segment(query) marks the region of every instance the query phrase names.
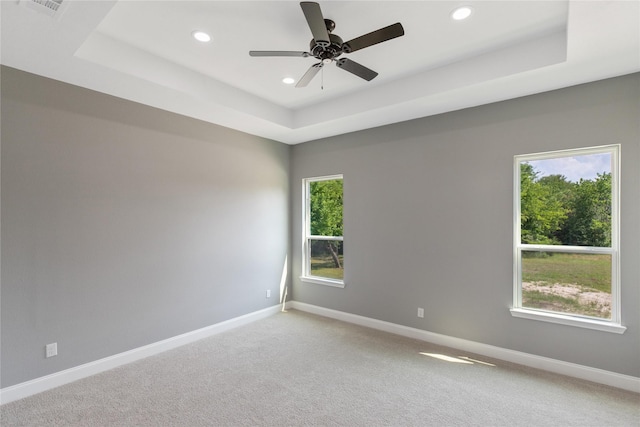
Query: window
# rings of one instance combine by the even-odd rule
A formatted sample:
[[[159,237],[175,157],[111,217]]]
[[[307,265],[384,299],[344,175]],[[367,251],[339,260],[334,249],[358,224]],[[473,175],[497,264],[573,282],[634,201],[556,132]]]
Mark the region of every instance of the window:
[[[626,329],[621,325],[620,306],[618,221],[619,187],[619,145],[515,156],[514,237],[514,299],[512,312],[514,316],[622,333]]]
[[[303,179],[304,200],[303,259],[303,273],[302,280],[310,282],[340,287],[344,287],[344,253],[343,230],[343,175],[336,175],[324,177]]]

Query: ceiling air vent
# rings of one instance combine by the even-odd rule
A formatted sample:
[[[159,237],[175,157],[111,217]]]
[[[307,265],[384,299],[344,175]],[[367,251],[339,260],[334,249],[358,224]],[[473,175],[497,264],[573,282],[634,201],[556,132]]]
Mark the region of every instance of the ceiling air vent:
[[[24,6],[28,8],[47,15],[59,17],[63,9],[63,0],[20,0],[20,5]]]

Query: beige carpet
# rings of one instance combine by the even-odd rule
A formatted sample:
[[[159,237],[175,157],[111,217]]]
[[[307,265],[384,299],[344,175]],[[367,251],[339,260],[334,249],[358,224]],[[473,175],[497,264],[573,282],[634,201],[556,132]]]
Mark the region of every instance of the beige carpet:
[[[291,310],[222,334],[0,407],[1,426],[292,426],[312,425],[335,426],[634,426],[640,425],[640,395],[515,365],[300,312]]]

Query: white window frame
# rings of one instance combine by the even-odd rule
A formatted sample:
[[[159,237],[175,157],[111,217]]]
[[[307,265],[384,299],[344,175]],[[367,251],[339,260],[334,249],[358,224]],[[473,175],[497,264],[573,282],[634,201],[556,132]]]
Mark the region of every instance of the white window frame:
[[[510,311],[512,316],[522,318],[542,321],[622,334],[626,329],[621,322],[620,301],[619,226],[620,175],[620,145],[607,145],[604,146],[555,151],[514,156],[514,202],[513,233],[514,238],[513,251],[514,264],[513,281],[513,305]],[[520,163],[528,161],[541,160],[580,155],[610,153],[611,157],[612,192],[611,209],[611,248],[553,245],[525,244],[521,243],[521,236],[520,211],[521,207],[520,192]],[[521,255],[523,250],[596,254],[607,254],[611,256],[612,269],[611,276],[611,319],[599,319],[585,316],[566,314],[522,307],[522,259]]]
[[[310,234],[310,183],[313,182],[335,180],[340,179],[344,182],[344,178],[342,174],[307,178],[302,179],[303,202],[302,211],[303,209],[302,252],[302,270],[301,281],[311,283],[341,288],[345,287],[345,280],[334,279],[311,275],[310,270],[310,240],[325,240],[344,241],[344,236],[316,236]]]

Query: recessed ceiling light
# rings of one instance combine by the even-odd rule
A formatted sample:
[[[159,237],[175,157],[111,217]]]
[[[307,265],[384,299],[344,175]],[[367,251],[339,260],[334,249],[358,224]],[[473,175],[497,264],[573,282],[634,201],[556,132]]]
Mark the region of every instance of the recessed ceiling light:
[[[282,79],[282,82],[289,85],[294,83],[295,81],[295,79],[291,77],[286,77]]]
[[[193,31],[192,34],[193,37],[197,40],[201,42],[208,42],[211,40],[211,36],[205,32],[201,31]]]
[[[473,10],[471,7],[467,6],[463,6],[455,9],[451,14],[452,19],[457,20],[462,20],[466,19],[471,15]]]

